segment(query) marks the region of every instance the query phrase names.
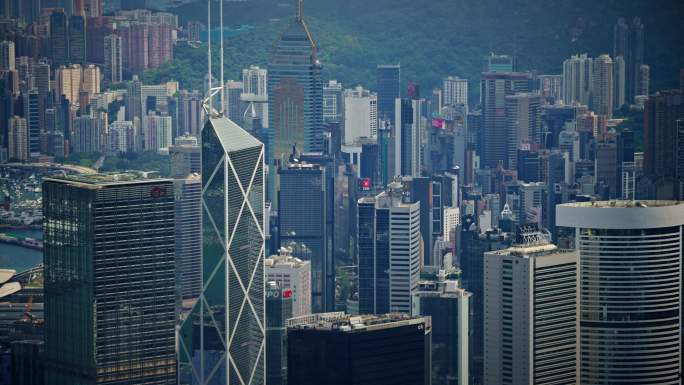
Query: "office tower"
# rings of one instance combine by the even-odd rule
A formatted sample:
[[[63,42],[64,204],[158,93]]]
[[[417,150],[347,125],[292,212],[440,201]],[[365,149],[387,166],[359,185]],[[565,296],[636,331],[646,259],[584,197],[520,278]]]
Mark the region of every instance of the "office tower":
[[[69,48],[69,62],[74,63],[85,64],[86,60],[86,27],[85,18],[81,15],[75,15],[70,16],[68,27],[69,35],[69,40],[68,44]]]
[[[647,64],[642,64],[639,68],[639,86],[637,90],[637,95],[643,95],[648,96],[650,89],[650,66],[646,65]]]
[[[54,10],[50,16],[49,27],[50,25],[50,46],[52,62],[53,66],[67,65],[69,61],[69,50],[68,43],[69,43],[67,27],[67,18],[63,10]]]
[[[650,96],[645,104],[644,117],[644,174],[650,177],[654,185],[655,195],[658,199],[680,199],[683,192],[679,186],[684,178],[684,169],[672,166],[680,164],[683,155],[678,141],[684,134],[677,129],[678,121],[684,120],[684,94],[679,91],[663,91]]]
[[[377,133],[378,120],[377,111],[377,95],[373,92],[363,89],[360,85],[355,88],[344,91],[344,144],[354,144],[359,138],[377,138]]]
[[[607,194],[602,199],[613,199],[617,197],[618,189],[618,171],[617,148],[615,141],[611,140],[609,141],[601,141],[596,143],[595,156],[595,170],[594,172],[596,184],[604,188]]]
[[[386,119],[391,122],[395,122],[395,100],[401,97],[401,69],[400,64],[388,64],[384,65],[378,65],[376,71],[376,87],[378,98],[378,119]]]
[[[593,71],[590,102],[591,110],[597,114],[611,118],[613,110],[613,62],[609,55],[601,55],[593,61]]]
[[[517,151],[517,179],[524,182],[538,182],[542,181],[541,169],[541,161],[539,151],[533,149],[529,146],[525,146]]]
[[[336,122],[340,123],[342,128],[344,126],[345,110],[344,100],[345,98],[342,84],[334,80],[330,80],[327,85],[323,85],[323,105],[322,109],[323,113],[323,119],[325,123]]]
[[[456,167],[455,172],[433,175],[431,179],[431,185],[428,192],[429,198],[426,204],[431,210],[431,214],[428,218],[432,221],[432,240],[436,240],[439,236],[445,238],[449,235],[444,233],[444,226],[443,221],[445,216],[444,212],[447,207],[459,207],[458,198],[459,193],[458,188],[458,172],[461,170]],[[421,202],[421,205],[425,204]],[[432,264],[438,266],[437,264]]]
[[[327,200],[329,195],[326,168],[321,165],[302,162],[292,162],[279,168],[278,175],[280,180],[278,196],[278,209],[280,246],[292,247],[294,256],[311,262],[312,312],[317,313],[334,310],[335,289],[334,280],[334,268],[332,252],[328,246],[332,236],[327,225],[328,216],[332,215]]]
[[[74,119],[74,125],[75,125],[73,141],[73,151],[77,153],[90,153],[101,152],[102,148],[101,141],[103,133],[103,122],[99,117],[89,116],[79,116]]]
[[[566,59],[563,63],[563,100],[565,104],[570,104],[574,102],[584,105],[589,105],[592,87],[593,72],[594,68],[593,59],[587,56],[587,54],[573,55],[570,59]]]
[[[557,206],[557,224],[574,230],[574,244],[579,253],[579,336],[579,374],[577,382],[598,384],[635,383],[646,381],[661,384],[680,384],[681,361],[682,251],[682,231],[684,207],[680,202],[662,201],[612,201],[571,203]]]
[[[238,81],[228,80],[224,86],[225,98],[224,115],[240,126],[243,121],[243,116],[245,113],[246,107],[241,100],[241,95],[243,92],[243,83]]]
[[[187,175],[201,172],[201,149],[195,137],[189,136],[185,136],[181,137],[177,137],[175,144],[169,147],[169,153],[171,164],[170,170],[172,178],[183,178]]]
[[[136,118],[142,121],[143,113],[142,87],[142,83],[136,75],[134,75],[132,80],[127,84],[127,92],[125,100],[126,121],[132,121]]]
[[[121,83],[123,79],[122,70],[122,41],[120,36],[111,33],[104,38],[104,78],[105,84]]]
[[[556,205],[560,204],[567,200],[566,173],[566,169],[569,165],[570,161],[568,154],[558,150],[554,150],[549,153],[544,161],[546,176],[546,203],[545,210],[547,211],[542,213],[546,220],[545,227],[551,234],[553,242],[558,242],[558,234],[556,226]]]
[[[325,313],[288,320],[288,384],[317,385],[321,384],[334,385],[361,384],[390,385],[430,385],[431,351],[431,320],[427,317],[413,317],[403,314],[348,316],[343,313]]]
[[[266,287],[266,344],[268,347],[266,355],[266,383],[270,385],[282,385],[287,384],[287,320],[295,316],[293,313],[293,291],[284,287],[280,284],[276,282],[267,280]]]
[[[0,42],[0,70],[4,71],[9,70],[15,70],[15,45],[13,41],[8,41],[4,40]]]
[[[265,242],[263,144],[227,118],[210,118],[202,131],[202,236],[203,241],[202,264],[202,291],[199,299],[180,327],[179,346],[180,384],[208,383],[215,384],[264,384],[265,330],[263,265]]]
[[[321,64],[317,57],[317,46],[303,18],[303,0],[298,0],[296,13],[279,39],[275,42],[273,55],[268,65],[269,127],[272,139],[267,159],[280,160],[290,154],[293,145],[298,145],[304,152],[323,151],[323,132]],[[272,173],[277,169],[272,167]]]
[[[395,106],[394,136],[395,144],[395,172],[400,175],[409,176],[419,176],[421,171],[422,163],[421,149],[422,121],[421,122],[423,104],[422,100],[412,99],[395,99]]]
[[[267,70],[256,66],[251,66],[248,68],[242,70],[243,93],[240,99],[248,105],[251,104],[254,108],[257,118],[260,120],[262,128],[268,128],[269,119],[268,116],[268,83],[267,81],[268,77]],[[252,127],[253,131],[256,127]]]
[[[536,145],[541,144],[542,140],[541,123],[541,98],[539,94],[535,93],[520,93],[512,95],[505,96],[505,113],[507,140],[507,155],[505,167],[510,170],[515,170],[517,167],[517,152],[521,145]]]
[[[538,89],[541,94],[544,104],[549,104],[553,105],[562,102],[562,85],[563,75],[537,75]]]
[[[587,111],[586,106],[568,105],[546,105],[541,108],[542,129],[543,141],[543,147],[548,149],[557,148],[559,145],[559,136],[561,132],[565,130],[568,123],[574,121],[578,117]]]
[[[81,90],[82,70],[81,65],[75,64],[67,67],[61,66],[55,70],[55,77],[57,92],[60,95],[65,95],[67,100],[72,104],[78,104],[79,100],[79,94]]]
[[[432,385],[468,385],[470,380],[469,371],[469,335],[470,331],[469,320],[470,299],[472,295],[458,286],[458,280],[448,279],[445,271],[440,270],[436,281],[420,281],[417,290],[413,295],[412,310],[412,316],[430,316],[432,320]]]
[[[275,282],[283,289],[291,290],[292,298],[292,302],[291,317],[297,317],[307,315],[312,313],[312,305],[311,298],[312,294],[311,277],[311,262],[302,260],[292,256],[292,248],[288,247],[280,247],[278,255],[272,255],[264,261],[265,278],[267,282]]]
[[[172,181],[165,179],[145,179],[141,174],[125,173],[52,177],[43,179],[43,203],[44,225],[46,384],[91,384],[111,381],[141,384],[176,384],[174,273],[174,202]],[[74,222],[84,225],[74,227]],[[64,247],[66,241],[72,246]]]
[[[170,116],[160,116],[153,113],[150,115],[146,115],[143,119],[143,131],[142,129],[143,144],[142,148],[146,151],[153,151],[158,152],[166,150],[172,145],[172,120]]]
[[[431,177],[401,177],[401,185],[403,189],[403,200],[407,203],[420,203],[419,211],[420,221],[420,237],[421,251],[423,255],[421,266],[428,266],[433,265],[432,256],[432,248],[434,240],[433,221],[433,211],[435,207],[434,203],[442,203],[432,201],[436,197],[433,193],[433,183]],[[436,209],[439,210],[439,205]]]
[[[89,65],[83,68],[83,72],[82,89],[87,92],[91,96],[100,93],[100,67],[93,65]]]
[[[403,187],[400,183],[394,181],[387,190],[374,197],[365,197],[358,200],[358,216],[359,304],[359,312],[363,314],[381,314],[387,311],[409,312],[412,294],[418,284],[423,248],[421,244],[420,223],[420,203],[406,203],[402,197]]]
[[[496,54],[492,51],[489,56],[485,56],[483,72],[515,72],[515,67],[514,59],[512,56],[504,54]]]
[[[175,243],[176,265],[176,284],[178,288],[178,297],[182,300],[199,298],[202,286],[201,257],[202,248],[201,205],[202,186],[200,174],[194,173],[174,180],[175,216]]]
[[[83,7],[84,13],[87,18],[97,18],[102,17],[104,9],[103,4],[104,0],[83,0]]]
[[[508,152],[507,141],[506,116],[500,111],[505,111],[505,96],[529,91],[530,75],[526,73],[499,73],[489,72],[482,74],[481,85],[481,103],[483,107],[483,117],[482,138],[478,142],[481,148],[480,154],[481,168],[496,168],[499,162],[505,159]]]
[[[644,26],[641,22],[640,18],[635,17],[630,25],[624,18],[619,18],[614,28],[614,44],[613,57],[622,57],[625,63],[625,92],[626,102],[630,104],[634,103],[634,97],[638,94],[640,79],[640,68],[643,63],[644,57]]]
[[[40,135],[43,130],[41,124],[40,95],[37,89],[33,88],[24,96],[24,117],[27,121],[28,141],[28,147],[29,155],[40,153]]]
[[[24,161],[29,161],[28,129],[27,120],[24,118],[15,116],[8,119],[8,143],[7,141],[8,157],[9,160]]]
[[[578,257],[576,252],[560,250],[549,242],[548,235],[533,228],[523,227],[518,232],[516,244],[507,249],[485,253],[484,279],[485,283],[485,313],[484,318],[485,340],[484,385],[509,383],[532,384],[559,383],[576,384],[578,334],[577,327],[578,318],[577,311],[578,298],[576,291]]]
[[[188,92],[185,90],[181,90],[180,92],[178,114],[178,134],[188,134],[196,136],[200,133],[202,115],[201,108],[202,96],[198,91]]]
[[[443,80],[444,105],[448,106],[451,105],[462,105],[466,106],[466,112],[468,108],[468,80],[454,76],[449,76]]]
[[[167,61],[173,59],[173,45],[172,28],[167,25],[152,23],[148,24],[148,68],[154,69],[165,63]]]

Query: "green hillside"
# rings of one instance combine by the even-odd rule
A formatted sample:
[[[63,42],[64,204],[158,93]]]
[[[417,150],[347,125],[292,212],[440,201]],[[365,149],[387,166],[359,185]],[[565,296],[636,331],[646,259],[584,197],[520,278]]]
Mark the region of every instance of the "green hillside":
[[[438,84],[444,75],[457,75],[469,78],[475,96],[483,56],[490,52],[515,54],[519,70],[536,70],[540,73],[560,73],[563,59],[574,53],[587,52],[591,55],[612,54],[612,28],[617,18],[640,16],[646,28],[645,62],[651,66],[652,90],[676,87],[678,80],[678,71],[684,64],[684,1],[604,0],[369,0],[308,0],[305,6],[305,16],[318,45],[326,79],[337,79],[349,87],[359,83],[373,89],[375,64],[401,62],[403,81],[419,82],[425,92]],[[255,26],[254,31],[226,40],[226,78],[237,78],[241,68],[253,64],[265,65],[273,42],[286,21],[293,13],[293,1],[273,0],[252,0],[245,2],[224,2],[225,25],[249,24]],[[176,50],[176,59],[157,70],[146,73],[145,81],[180,79],[188,88],[199,88],[206,69],[206,49],[180,46]],[[201,1],[177,9],[182,25],[189,20],[206,21],[206,2]],[[215,2],[214,22],[218,19],[218,8]]]

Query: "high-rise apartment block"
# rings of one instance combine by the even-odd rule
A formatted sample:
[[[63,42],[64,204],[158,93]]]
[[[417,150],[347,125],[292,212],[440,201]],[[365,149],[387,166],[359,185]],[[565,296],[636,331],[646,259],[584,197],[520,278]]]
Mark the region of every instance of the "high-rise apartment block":
[[[122,40],[120,36],[111,33],[104,38],[104,80],[106,84],[120,83],[123,79],[122,46]]]
[[[291,317],[297,317],[311,314],[312,310],[311,295],[311,262],[302,260],[292,256],[292,249],[288,247],[281,247],[278,255],[273,255],[265,259],[264,263],[265,269],[265,278],[267,282],[276,282],[280,288],[291,290],[292,298],[292,302]]]
[[[579,300],[579,373],[576,383],[610,384],[638,383],[646,381],[661,384],[680,384],[682,341],[682,233],[684,222],[684,204],[673,201],[601,201],[563,204],[556,206],[557,225],[570,229],[570,240],[579,252],[579,292],[575,294]]]
[[[9,160],[22,161],[27,161],[29,158],[28,131],[27,121],[25,118],[14,116],[8,120],[8,156],[7,154]]]
[[[390,385],[429,385],[431,381],[431,319],[427,317],[411,317],[405,314],[396,313],[378,316],[365,315],[357,316],[349,316],[342,313],[325,313],[301,317],[288,320],[288,383],[302,385],[317,385],[321,384],[334,385],[361,384]]]
[[[566,59],[563,63],[563,103],[570,104],[574,102],[584,105],[589,105],[592,86],[594,65],[593,64],[593,59],[585,54],[573,55],[570,59]]]
[[[557,383],[574,384],[577,371],[578,322],[576,285],[578,260],[575,251],[564,251],[549,243],[548,235],[535,230],[535,226],[519,228],[517,242],[511,248],[484,253],[484,385],[509,383],[530,384]]]
[[[608,118],[612,117],[614,99],[613,94],[614,90],[613,77],[614,73],[613,60],[606,54],[600,56],[593,61],[593,73],[590,103],[591,108],[596,114],[605,116]]]
[[[175,315],[174,204],[172,181],[164,179],[147,179],[138,174],[127,173],[43,178],[43,204],[44,224],[46,384],[90,384],[111,382],[145,384],[176,384]]]

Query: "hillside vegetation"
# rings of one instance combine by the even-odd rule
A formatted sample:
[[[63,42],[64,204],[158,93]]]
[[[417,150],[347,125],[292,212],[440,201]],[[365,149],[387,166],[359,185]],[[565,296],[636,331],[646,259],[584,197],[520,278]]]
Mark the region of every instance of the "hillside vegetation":
[[[402,81],[420,83],[424,93],[438,84],[444,75],[457,75],[471,79],[471,95],[476,96],[483,56],[490,52],[515,54],[518,70],[535,70],[541,73],[560,73],[563,60],[573,53],[586,52],[594,56],[604,53],[612,54],[613,26],[618,17],[641,17],[646,29],[645,63],[651,65],[651,90],[677,87],[679,69],[684,67],[684,1],[602,0],[315,0],[308,0],[305,5],[305,17],[317,42],[326,79],[337,79],[347,86],[358,84],[374,89],[374,67],[380,63],[402,63]],[[273,43],[287,20],[292,17],[294,1],[272,0],[252,0],[245,2],[224,2],[225,25],[249,24],[255,26],[254,30],[225,41],[226,78],[238,78],[241,69],[251,64],[266,65]],[[205,47],[192,48],[182,44],[176,48],[174,60],[145,74],[144,81],[180,80],[186,88],[201,88],[207,60]],[[206,1],[202,1],[176,9],[183,25],[189,20],[199,20],[206,24]],[[214,5],[213,22],[218,20],[218,2]],[[218,69],[217,57],[213,68]]]

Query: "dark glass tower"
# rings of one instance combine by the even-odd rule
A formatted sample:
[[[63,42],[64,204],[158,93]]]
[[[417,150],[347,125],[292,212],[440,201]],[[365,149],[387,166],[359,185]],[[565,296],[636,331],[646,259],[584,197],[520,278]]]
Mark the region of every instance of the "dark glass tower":
[[[295,318],[288,321],[288,383],[300,385],[343,385],[354,384],[393,385],[431,385],[431,319],[427,317],[411,317],[405,314],[395,313],[382,316],[346,316],[342,313],[325,313]]]
[[[69,56],[68,45],[69,39],[67,39],[67,17],[63,11],[59,10],[60,11],[54,11],[50,16],[50,44],[52,63],[55,67],[67,64],[69,60]]]
[[[323,151],[323,90],[321,76],[321,65],[317,57],[317,46],[303,18],[303,0],[296,0],[296,14],[274,45],[274,51],[268,66],[269,123],[270,137],[267,159],[269,163],[273,160],[278,161],[289,154],[293,145],[299,145],[306,152],[314,151],[319,152]],[[277,191],[277,184],[272,184],[276,190],[269,191],[273,194]],[[275,179],[272,173],[271,178]]]
[[[401,80],[400,73],[400,64],[394,65],[378,65],[376,74],[377,104],[377,108],[378,118],[390,120],[390,122],[394,122],[395,118],[395,100],[400,97],[400,84]]]
[[[43,185],[43,205],[44,221],[46,384],[176,384],[174,274],[174,202],[172,181],[164,179],[146,179],[136,173],[45,178]]]
[[[279,232],[280,246],[289,246],[293,248],[293,255],[299,258],[311,261],[312,273],[312,309],[314,313],[334,310],[335,291],[334,278],[334,268],[332,254],[327,245],[332,235],[327,232],[331,229],[327,225],[330,213],[327,200],[329,184],[327,183],[326,168],[316,164],[293,162],[278,171],[280,182],[280,189],[278,195]]]
[[[80,15],[71,15],[69,22],[69,62],[83,64],[86,62],[86,26],[85,17]]]
[[[272,281],[267,283],[266,294],[266,323],[267,363],[266,376],[268,385],[287,385],[287,319],[292,318],[293,312],[293,291],[290,289],[282,289],[281,285]]]
[[[184,315],[179,338],[180,384],[263,385],[265,376],[265,330],[263,264],[265,249],[264,211],[263,144],[227,118],[210,118],[202,131],[202,289],[199,299],[189,313]]]

